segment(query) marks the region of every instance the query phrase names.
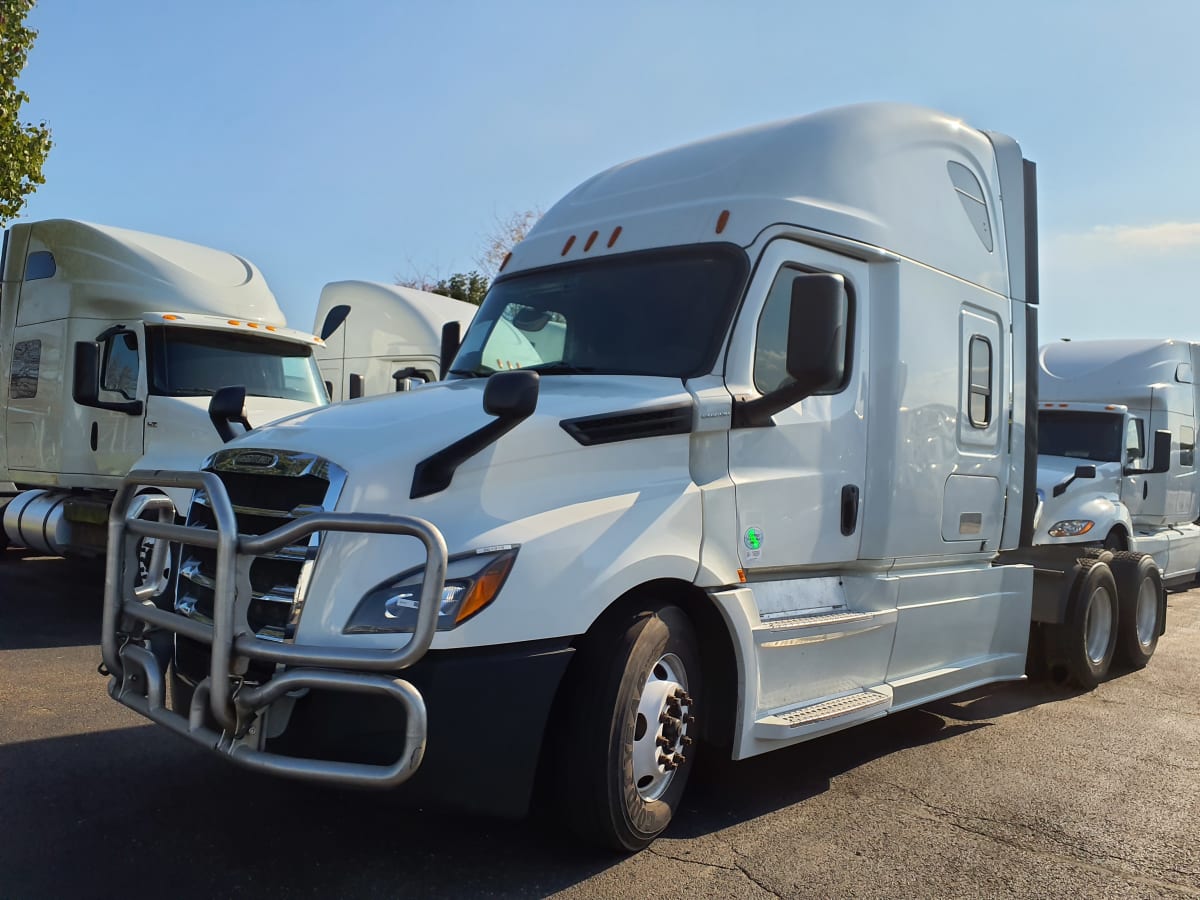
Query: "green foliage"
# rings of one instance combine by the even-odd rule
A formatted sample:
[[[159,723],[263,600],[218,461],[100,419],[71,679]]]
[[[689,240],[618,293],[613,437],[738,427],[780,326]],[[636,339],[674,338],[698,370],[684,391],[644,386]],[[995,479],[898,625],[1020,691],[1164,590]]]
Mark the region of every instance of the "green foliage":
[[[477,305],[480,305],[485,296],[490,285],[489,279],[477,271],[473,271],[469,273],[456,273],[445,279],[439,279],[430,290],[432,292]]]
[[[28,53],[38,33],[24,25],[24,20],[34,5],[34,0],[0,0],[0,224],[5,224],[17,216],[24,205],[26,197],[44,182],[42,168],[52,143],[50,130],[45,122],[34,124],[21,122],[19,116],[22,105],[29,99],[26,93],[16,88],[16,82],[26,63]]]

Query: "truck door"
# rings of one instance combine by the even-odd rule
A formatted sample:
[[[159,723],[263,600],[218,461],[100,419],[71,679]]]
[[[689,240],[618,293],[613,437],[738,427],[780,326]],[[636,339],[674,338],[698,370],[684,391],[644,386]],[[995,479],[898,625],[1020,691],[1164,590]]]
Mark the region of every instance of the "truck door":
[[[1141,417],[1129,416],[1126,420],[1124,446],[1123,467],[1138,468],[1148,466],[1145,422]],[[1148,496],[1149,486],[1145,476],[1135,474],[1121,476],[1120,500],[1129,512],[1132,521],[1136,526],[1142,517],[1144,504]]]
[[[768,245],[760,258],[735,330],[727,361],[726,382],[733,396],[754,399],[772,390],[788,377],[784,368],[788,316],[793,280],[812,272],[839,274],[845,279],[850,308],[847,342],[848,379],[838,391],[812,396],[774,415],[772,426],[735,428],[730,433],[730,475],[734,483],[737,512],[736,541],[744,570],[782,570],[854,560],[858,556],[864,499],[862,492],[866,467],[866,315],[859,305],[866,296],[867,264],[792,241],[779,239]]]

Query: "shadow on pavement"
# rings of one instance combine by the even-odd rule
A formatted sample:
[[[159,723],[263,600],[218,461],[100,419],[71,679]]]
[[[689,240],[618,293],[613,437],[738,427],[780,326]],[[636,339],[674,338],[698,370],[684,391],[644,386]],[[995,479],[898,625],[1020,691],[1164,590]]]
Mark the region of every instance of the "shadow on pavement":
[[[0,650],[28,649],[98,644],[101,623],[104,571],[102,563],[94,560],[67,560],[36,555],[28,551],[9,548],[0,552]]]

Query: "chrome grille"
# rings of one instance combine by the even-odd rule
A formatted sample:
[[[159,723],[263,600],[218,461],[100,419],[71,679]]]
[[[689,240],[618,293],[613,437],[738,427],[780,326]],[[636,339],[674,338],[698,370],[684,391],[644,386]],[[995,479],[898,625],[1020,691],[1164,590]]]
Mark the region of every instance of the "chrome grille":
[[[345,471],[327,460],[310,454],[287,451],[238,449],[220,451],[212,456],[205,468],[219,476],[232,500],[240,534],[261,535],[312,511],[333,511],[345,481]],[[250,626],[259,638],[278,641],[293,640],[303,607],[305,589],[320,545],[321,533],[312,534],[304,543],[286,547],[271,554],[255,558],[250,568],[252,598],[246,615]],[[212,622],[215,551],[186,545],[180,564],[175,610],[199,621]],[[205,493],[196,492],[187,519],[187,525],[215,530],[215,521]]]

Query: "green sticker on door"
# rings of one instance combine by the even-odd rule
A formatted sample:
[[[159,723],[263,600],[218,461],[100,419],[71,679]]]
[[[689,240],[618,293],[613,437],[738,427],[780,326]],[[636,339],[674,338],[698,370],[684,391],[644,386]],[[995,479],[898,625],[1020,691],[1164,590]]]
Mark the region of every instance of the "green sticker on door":
[[[754,560],[761,557],[763,540],[763,532],[761,528],[756,526],[750,526],[745,531],[743,540],[746,548],[745,558],[748,560]]]

